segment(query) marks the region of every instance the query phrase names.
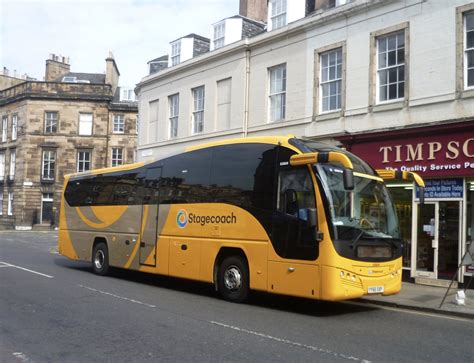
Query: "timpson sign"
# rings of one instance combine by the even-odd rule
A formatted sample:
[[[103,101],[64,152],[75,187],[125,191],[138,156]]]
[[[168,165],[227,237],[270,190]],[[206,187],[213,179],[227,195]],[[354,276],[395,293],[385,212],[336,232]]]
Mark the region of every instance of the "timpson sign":
[[[423,131],[419,131],[419,135],[403,138],[396,138],[380,141],[364,141],[353,143],[347,148],[353,153],[365,160],[375,169],[391,169],[403,171],[414,171],[425,177],[474,176],[474,128],[473,130],[454,133],[448,133],[433,135],[423,135]]]

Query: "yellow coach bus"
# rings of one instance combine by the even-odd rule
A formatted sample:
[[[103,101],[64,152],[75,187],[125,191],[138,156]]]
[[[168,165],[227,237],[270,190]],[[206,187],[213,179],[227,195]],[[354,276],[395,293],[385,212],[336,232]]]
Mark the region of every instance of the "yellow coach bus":
[[[423,188],[423,181],[415,174],[406,172],[376,171],[359,158],[341,149],[291,136],[283,137],[262,137],[230,140],[189,148],[186,152],[148,163],[139,163],[66,176],[60,214],[59,253],[73,260],[91,261],[95,274],[104,275],[113,267],[135,270],[212,283],[223,298],[236,302],[243,301],[252,290],[333,301],[355,298],[368,294],[394,295],[401,289],[402,257],[402,242],[394,206],[383,180],[398,177],[413,180]]]

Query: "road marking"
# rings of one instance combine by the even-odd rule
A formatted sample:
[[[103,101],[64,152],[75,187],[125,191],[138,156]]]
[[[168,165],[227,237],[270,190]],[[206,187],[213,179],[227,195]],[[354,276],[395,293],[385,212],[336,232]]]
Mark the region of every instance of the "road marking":
[[[89,287],[82,285],[77,285],[80,287],[91,291],[96,292],[113,297],[119,299],[123,300],[142,305],[152,308],[156,308],[156,305],[153,305],[145,303],[140,301],[117,295],[104,291]]]
[[[11,354],[16,358],[22,361],[23,362],[34,362],[28,358],[24,353],[20,352],[15,352]]]
[[[211,324],[230,329],[244,333],[257,336],[271,340],[290,345],[298,347],[307,349],[321,353],[328,354],[338,358],[366,363],[370,363],[370,360],[361,359],[356,357],[350,356],[343,354],[334,352],[330,350],[309,345],[292,341],[285,339],[276,337],[262,333],[257,332],[234,326],[225,324],[219,322],[213,321],[209,321]]]
[[[55,277],[45,274],[32,270],[26,268],[11,264],[1,261],[0,260],[0,264],[3,264],[2,268],[3,267],[11,267],[26,271],[31,273],[39,275],[45,277],[49,278],[53,278]]]
[[[354,305],[359,306],[369,306],[375,308],[382,309],[395,312],[431,317],[442,319],[452,320],[466,322],[472,322],[472,319],[455,316],[447,315],[440,311],[440,313],[436,313],[423,311],[413,310],[408,308],[400,307],[393,307],[371,303],[362,303],[345,301],[344,304]]]

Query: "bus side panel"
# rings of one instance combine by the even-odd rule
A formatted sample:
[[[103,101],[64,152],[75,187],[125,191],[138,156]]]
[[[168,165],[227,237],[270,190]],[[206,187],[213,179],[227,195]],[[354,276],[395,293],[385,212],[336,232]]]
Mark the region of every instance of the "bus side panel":
[[[199,274],[201,250],[201,245],[204,241],[192,238],[182,238],[174,237],[170,239],[169,256],[169,275],[177,277],[199,280]]]
[[[60,230],[60,246],[67,244],[61,241],[68,241],[62,236],[67,233],[72,248],[76,253],[77,259],[87,261],[91,261],[93,243],[97,237],[105,238],[109,248],[109,262],[111,266],[125,267],[128,262],[135,257],[137,250],[139,232],[142,206],[110,206],[88,207],[69,207],[64,202],[64,219],[63,226],[67,227]]]
[[[249,272],[250,288],[256,290],[267,291],[267,256],[268,244],[260,242],[248,241],[211,240],[205,240],[201,246],[201,265],[199,277],[200,280],[212,283],[214,278],[214,268],[218,254],[222,248],[230,248],[242,250],[246,257],[249,265]]]
[[[295,296],[313,298],[319,299],[320,287],[320,275],[319,266],[312,264],[305,264],[300,261],[294,262],[279,262],[269,261],[269,291],[272,292]]]
[[[195,279],[208,282],[213,282],[214,266],[220,249],[227,247],[240,249],[247,256],[250,272],[250,284],[253,289],[267,290],[267,255],[269,238],[261,224],[254,216],[244,209],[229,204],[219,203],[181,204],[170,205],[164,224],[158,228],[163,235],[170,237],[170,275]],[[165,216],[160,205],[160,220]]]
[[[170,238],[165,236],[160,236],[157,238],[156,249],[156,266],[146,265],[140,265],[139,263],[138,256],[134,259],[130,266],[131,269],[137,269],[143,272],[165,275],[169,275],[169,252]]]
[[[65,201],[63,196],[65,187],[66,187],[69,180],[69,176],[66,176],[64,182],[63,191],[61,200],[60,213],[59,223],[58,242],[58,252],[62,255],[74,260],[76,260],[79,258],[77,253],[75,249],[69,234],[67,221],[66,214],[66,209],[70,208]]]

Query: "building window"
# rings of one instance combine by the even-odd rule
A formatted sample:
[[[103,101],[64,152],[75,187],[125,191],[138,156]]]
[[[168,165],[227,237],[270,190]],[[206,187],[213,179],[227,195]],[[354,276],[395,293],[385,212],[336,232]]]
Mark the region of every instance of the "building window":
[[[90,113],[81,113],[79,116],[79,135],[92,135],[93,115]]]
[[[56,112],[45,112],[45,133],[55,133],[57,132],[58,118],[58,113]]]
[[[13,214],[13,192],[8,192],[8,205],[7,212],[8,216],[12,216]]]
[[[5,177],[5,152],[0,152],[0,182],[4,181]]]
[[[53,150],[43,150],[42,175],[42,180],[51,181],[55,180],[55,168],[56,158],[55,151]]]
[[[123,150],[120,148],[112,148],[112,167],[122,165],[123,163]]]
[[[77,77],[68,76],[64,76],[62,79],[62,82],[69,83],[77,83]]]
[[[10,180],[14,180],[15,175],[16,163],[16,150],[14,149],[13,148],[10,152],[10,165],[9,174]]]
[[[15,113],[12,117],[12,140],[16,140],[17,139],[18,129],[18,115],[16,114]]]
[[[127,101],[131,102],[135,101],[135,97],[134,90],[132,89],[126,89],[122,88],[121,90],[120,97],[121,95],[120,100],[123,101]]]
[[[275,121],[279,121],[285,119],[286,91],[286,63],[275,67],[269,68],[269,78],[270,82],[269,99],[270,99],[269,106],[269,119],[271,122]]]
[[[78,151],[77,156],[77,172],[82,172],[91,170],[91,151]]]
[[[321,70],[320,75],[320,108],[321,112],[335,111],[341,109],[342,81],[342,48],[338,48],[321,54],[320,57]]]
[[[214,25],[214,49],[218,49],[224,46],[225,44],[225,21],[224,21]]]
[[[7,135],[8,119],[8,115],[7,117],[6,115],[2,117],[2,142],[6,142],[7,140]]]
[[[193,134],[203,133],[204,127],[204,113],[205,91],[204,86],[203,86],[192,89],[194,107],[193,116]]]
[[[464,45],[464,61],[465,67],[464,76],[466,88],[474,88],[474,11],[469,13],[465,14],[464,19],[465,38]]]
[[[158,120],[159,100],[156,100],[149,102],[149,115],[150,123],[154,123],[158,121]]]
[[[124,115],[114,115],[113,118],[113,133],[124,133]]]
[[[180,40],[173,42],[171,45],[171,67],[180,63],[181,44],[181,40]]]
[[[271,15],[270,19],[271,23],[271,30],[274,30],[282,27],[286,25],[287,23],[287,0],[271,0],[270,3],[271,11]]]
[[[405,95],[405,31],[388,34],[377,38],[377,98],[378,102],[394,101],[404,99]]]
[[[177,94],[169,96],[169,138],[174,138],[178,136],[178,130],[179,108],[179,94]]]

